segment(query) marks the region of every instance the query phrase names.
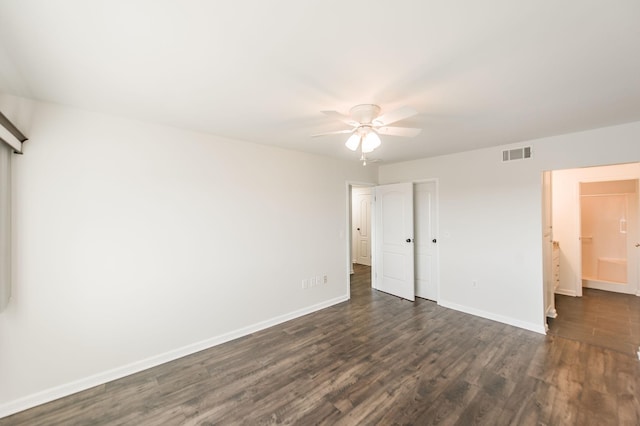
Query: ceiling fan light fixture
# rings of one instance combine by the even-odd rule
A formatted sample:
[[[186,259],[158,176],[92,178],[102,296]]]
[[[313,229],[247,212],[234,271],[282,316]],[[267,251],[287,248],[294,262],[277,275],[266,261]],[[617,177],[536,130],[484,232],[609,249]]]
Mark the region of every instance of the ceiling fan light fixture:
[[[345,145],[347,148],[353,151],[356,151],[360,143],[360,135],[356,132],[351,135],[346,142]]]
[[[419,113],[412,108],[405,106],[388,111],[381,115],[382,110],[379,105],[369,104],[361,104],[351,108],[348,115],[343,114],[337,111],[321,111],[326,115],[349,125],[352,129],[341,130],[312,135],[314,137],[318,136],[342,134],[351,134],[345,144],[348,149],[354,152],[360,150],[363,155],[362,160],[365,165],[367,160],[364,155],[373,151],[381,145],[380,135],[384,135],[408,137],[413,137],[420,133],[421,129],[417,128],[407,127],[390,126],[391,124],[402,121]]]
[[[362,153],[369,153],[371,152],[381,145],[381,141],[378,135],[374,132],[370,130],[363,139],[362,144]]]

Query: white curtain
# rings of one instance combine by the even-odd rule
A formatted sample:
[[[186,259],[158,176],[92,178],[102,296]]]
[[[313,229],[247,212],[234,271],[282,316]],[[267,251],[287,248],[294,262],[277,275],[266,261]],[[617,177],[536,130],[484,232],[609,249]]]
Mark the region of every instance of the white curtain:
[[[13,150],[6,144],[0,142],[0,312],[6,307],[11,296],[11,160]]]

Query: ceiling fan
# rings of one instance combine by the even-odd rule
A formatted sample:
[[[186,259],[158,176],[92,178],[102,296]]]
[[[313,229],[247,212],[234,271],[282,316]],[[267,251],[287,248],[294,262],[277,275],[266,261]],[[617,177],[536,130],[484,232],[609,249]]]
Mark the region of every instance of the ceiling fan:
[[[381,109],[378,105],[370,104],[357,105],[350,109],[348,116],[335,111],[321,111],[326,115],[343,122],[352,127],[352,129],[342,130],[313,135],[314,137],[338,134],[351,134],[345,144],[348,149],[356,151],[360,148],[363,165],[367,162],[366,154],[371,152],[381,145],[381,141],[379,135],[386,135],[408,137],[414,137],[420,133],[422,129],[405,127],[390,126],[388,125],[408,118],[417,114],[417,111],[410,107],[405,106],[380,115]]]

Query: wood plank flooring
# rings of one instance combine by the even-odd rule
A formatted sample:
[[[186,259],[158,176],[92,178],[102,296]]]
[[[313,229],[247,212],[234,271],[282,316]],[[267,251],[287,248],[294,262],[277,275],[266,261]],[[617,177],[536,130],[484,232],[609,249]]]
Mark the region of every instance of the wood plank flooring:
[[[371,290],[367,267],[358,267],[352,286],[352,300],[292,321],[95,388],[1,419],[0,425],[103,425],[326,424],[351,425],[359,424],[532,425],[640,425],[640,363],[633,356],[558,336],[545,336],[440,307],[432,302],[419,299],[413,304],[389,295]]]
[[[560,295],[555,296],[558,317],[549,321],[549,333],[563,337],[584,342],[618,351],[635,356],[640,345],[640,297],[636,296],[593,289],[583,288],[583,297],[575,297]]]

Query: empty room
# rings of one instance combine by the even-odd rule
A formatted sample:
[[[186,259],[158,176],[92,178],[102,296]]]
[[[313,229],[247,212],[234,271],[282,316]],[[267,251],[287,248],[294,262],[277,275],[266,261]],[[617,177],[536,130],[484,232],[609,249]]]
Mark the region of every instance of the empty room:
[[[409,424],[640,425],[640,29],[640,2],[627,0],[599,1],[307,1],[0,0],[0,425]]]

